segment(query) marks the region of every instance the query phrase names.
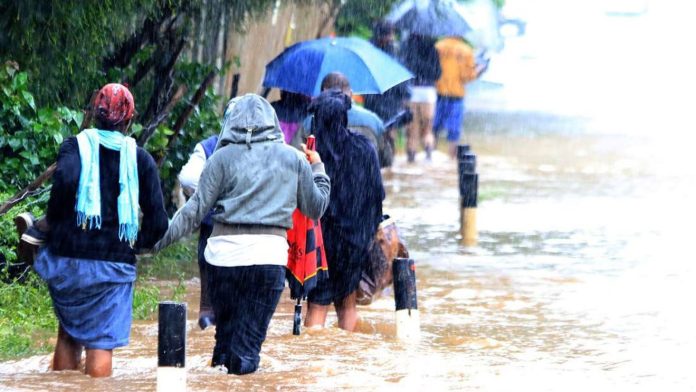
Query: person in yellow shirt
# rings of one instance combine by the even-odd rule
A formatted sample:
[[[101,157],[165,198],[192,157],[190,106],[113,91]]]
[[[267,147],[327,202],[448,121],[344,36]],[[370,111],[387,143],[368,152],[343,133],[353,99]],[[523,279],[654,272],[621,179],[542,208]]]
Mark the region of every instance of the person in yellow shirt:
[[[459,141],[465,108],[464,104],[465,90],[465,85],[478,77],[480,70],[476,65],[472,47],[459,37],[447,37],[436,43],[442,71],[440,78],[436,81],[437,100],[433,126],[433,130],[436,142],[440,131],[447,129],[447,139],[450,145],[449,152],[452,157],[456,157],[456,146]]]

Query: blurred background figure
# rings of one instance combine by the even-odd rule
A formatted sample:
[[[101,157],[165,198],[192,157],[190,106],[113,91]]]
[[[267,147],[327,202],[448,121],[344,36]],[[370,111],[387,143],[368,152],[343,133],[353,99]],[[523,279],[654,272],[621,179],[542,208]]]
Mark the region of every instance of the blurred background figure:
[[[459,37],[446,37],[438,42],[436,46],[439,56],[442,73],[436,84],[437,94],[437,100],[434,119],[433,129],[436,145],[439,133],[442,129],[447,131],[447,140],[449,144],[449,155],[454,158],[456,154],[456,147],[459,141],[465,113],[465,84],[477,78],[483,68],[476,65],[473,49],[469,44]]]
[[[429,37],[412,32],[408,37],[402,50],[403,63],[415,76],[411,87],[410,108],[413,113],[413,120],[407,127],[407,161],[413,164],[418,147],[422,145],[425,151],[427,160],[431,159],[432,150],[434,146],[434,139],[432,129],[432,123],[437,96],[435,84],[441,75],[440,63],[438,53],[435,47],[435,38]]]
[[[370,94],[364,95],[364,107],[378,115],[385,124],[389,122],[404,111],[411,111],[408,107],[408,101],[410,97],[408,82],[404,82],[395,86],[381,94]],[[385,21],[377,21],[373,27],[373,35],[370,42],[377,47],[391,56],[398,61],[399,58],[398,49],[395,38],[395,29],[392,23]],[[386,129],[385,139],[391,144],[393,150],[396,129]]]

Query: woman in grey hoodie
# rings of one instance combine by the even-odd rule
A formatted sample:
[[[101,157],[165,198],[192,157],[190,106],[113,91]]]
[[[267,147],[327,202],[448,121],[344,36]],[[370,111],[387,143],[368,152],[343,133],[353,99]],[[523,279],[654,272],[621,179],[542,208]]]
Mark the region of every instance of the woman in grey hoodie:
[[[276,114],[270,104],[258,95],[248,94],[231,100],[226,109],[223,126],[215,152],[207,162],[199,181],[197,190],[184,206],[175,214],[167,232],[154,249],[159,250],[193,231],[209,211],[213,210],[213,231],[205,249],[205,259],[210,266],[209,283],[212,304],[217,324],[212,366],[226,365],[229,373],[244,374],[257,370],[260,358],[259,354],[269,324],[283,290],[288,247],[285,233],[292,225],[292,213],[296,208],[312,219],[319,219],[329,204],[330,182],[318,153],[305,150],[305,154],[285,144]]]

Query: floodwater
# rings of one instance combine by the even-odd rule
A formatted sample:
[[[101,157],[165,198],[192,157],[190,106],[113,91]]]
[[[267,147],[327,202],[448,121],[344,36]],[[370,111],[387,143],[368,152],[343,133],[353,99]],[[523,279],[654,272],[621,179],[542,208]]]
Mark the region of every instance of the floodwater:
[[[214,331],[201,331],[196,327],[197,283],[190,281],[187,359],[188,390],[195,391],[246,390],[321,391],[328,390],[585,391],[590,390],[673,391],[696,390],[692,356],[696,353],[696,324],[693,301],[696,296],[696,265],[693,253],[696,183],[696,156],[693,152],[693,60],[683,43],[691,16],[675,0],[651,2],[649,14],[631,19],[608,15],[604,3],[539,0],[528,3],[542,5],[530,18],[528,41],[509,40],[504,54],[493,61],[485,83],[471,87],[467,100],[470,110],[464,139],[477,155],[480,181],[478,215],[479,244],[473,248],[460,245],[456,164],[440,154],[432,162],[408,166],[400,156],[392,172],[384,176],[388,195],[384,210],[396,219],[415,260],[422,336],[418,343],[395,340],[393,296],[388,292],[371,306],[359,308],[362,319],[356,334],[337,330],[335,315],[329,315],[328,328],[292,336],[292,303],[286,293],[272,320],[258,373],[238,378],[209,367]],[[49,372],[50,354],[0,364],[0,388],[10,390],[152,390],[156,389],[157,324],[151,321],[134,324],[129,347],[115,351],[113,378],[93,380],[77,372]]]
[[[335,315],[331,315],[326,330],[304,331],[300,337],[291,335],[293,302],[285,295],[272,321],[258,373],[239,378],[209,367],[214,331],[200,331],[196,326],[197,282],[190,282],[187,358],[188,389],[192,391],[241,390],[541,390],[586,390],[590,388],[630,390],[688,390],[696,387],[691,356],[696,350],[692,300],[695,296],[696,267],[690,255],[694,217],[693,193],[696,187],[696,166],[690,148],[652,136],[593,131],[590,122],[519,114],[489,116],[484,113],[471,113],[466,140],[477,155],[481,197],[478,209],[479,245],[467,248],[459,244],[459,217],[455,163],[439,153],[432,162],[407,166],[402,157],[385,179],[388,195],[384,210],[396,218],[417,264],[417,281],[422,337],[419,343],[395,340],[393,297],[390,292],[368,307],[362,307],[359,332],[349,334],[335,327]],[[111,379],[93,380],[77,372],[49,372],[50,354],[0,364],[0,385],[7,390],[154,390],[156,386],[157,322],[138,322],[133,326],[130,346],[115,351],[114,374]],[[524,120],[525,131],[517,131]]]

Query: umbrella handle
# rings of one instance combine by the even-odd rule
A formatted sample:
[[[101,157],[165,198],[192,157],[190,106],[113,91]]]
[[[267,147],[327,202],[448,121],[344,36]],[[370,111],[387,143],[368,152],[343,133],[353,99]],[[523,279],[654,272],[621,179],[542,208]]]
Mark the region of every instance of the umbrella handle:
[[[316,139],[314,135],[309,135],[307,138],[307,144],[306,142],[307,148],[307,149],[311,151],[315,151],[315,143]]]
[[[300,335],[301,320],[302,306],[300,302],[300,298],[298,298],[297,303],[295,306],[295,309],[293,323],[293,335]]]

